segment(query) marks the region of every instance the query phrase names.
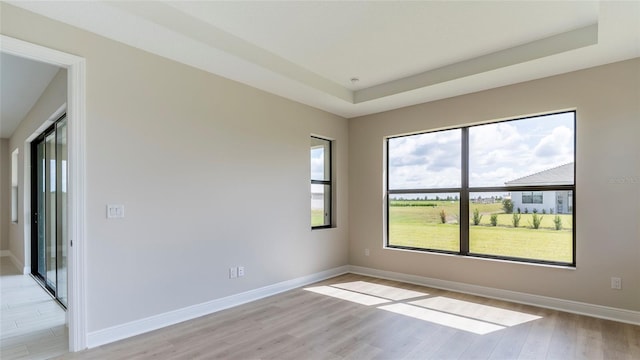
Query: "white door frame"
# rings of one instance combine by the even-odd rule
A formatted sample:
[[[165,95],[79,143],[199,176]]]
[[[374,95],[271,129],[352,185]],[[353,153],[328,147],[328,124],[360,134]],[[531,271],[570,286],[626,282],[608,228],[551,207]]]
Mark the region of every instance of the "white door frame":
[[[68,158],[69,164],[68,185],[69,207],[68,211],[69,247],[68,278],[69,350],[73,352],[87,349],[86,283],[85,249],[86,233],[86,179],[85,152],[86,98],[85,91],[86,71],[84,58],[20,40],[0,34],[0,51],[8,54],[39,61],[62,67],[67,69],[67,86]]]

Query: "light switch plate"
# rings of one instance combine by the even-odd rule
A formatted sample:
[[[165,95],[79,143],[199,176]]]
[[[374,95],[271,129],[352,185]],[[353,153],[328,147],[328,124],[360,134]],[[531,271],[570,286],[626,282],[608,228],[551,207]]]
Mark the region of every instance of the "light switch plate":
[[[107,217],[108,219],[119,218],[124,218],[124,205],[118,204],[108,204],[107,207]]]

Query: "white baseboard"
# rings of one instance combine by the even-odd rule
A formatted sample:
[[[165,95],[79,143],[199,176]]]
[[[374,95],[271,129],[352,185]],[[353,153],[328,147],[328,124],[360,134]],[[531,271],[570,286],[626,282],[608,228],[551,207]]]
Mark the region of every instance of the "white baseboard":
[[[9,259],[12,263],[17,269],[22,271],[22,273],[26,275],[30,273],[30,271],[29,267],[25,266],[24,265],[10,250],[0,250],[0,257],[8,257]]]
[[[92,348],[151,331],[206,315],[290,290],[349,272],[349,266],[346,265],[317,273],[255,289],[245,292],[199,304],[157,315],[108,328],[88,333],[87,338],[87,348]]]
[[[480,286],[413,275],[357,266],[349,266],[350,273],[364,275],[398,281],[446,290],[475,295],[545,308],[583,315],[637,325],[640,325],[640,312],[585,303],[524,293]]]
[[[119,325],[88,333],[87,340],[87,348],[93,348],[144,333],[247,303],[333,277],[347,273],[351,273],[393,280],[474,295],[557,310],[638,325],[640,325],[640,312],[529,294],[437,279],[364,267],[346,265],[317,273],[218,299]],[[11,256],[1,252],[2,256]]]

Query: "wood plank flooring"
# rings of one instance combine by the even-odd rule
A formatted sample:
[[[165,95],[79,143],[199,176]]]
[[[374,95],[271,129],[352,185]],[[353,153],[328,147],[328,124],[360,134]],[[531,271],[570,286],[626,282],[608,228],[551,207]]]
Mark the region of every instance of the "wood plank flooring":
[[[636,326],[556,311],[351,274],[348,274],[152,332],[83,352],[63,355],[61,359],[392,359],[640,359],[640,326]]]
[[[12,264],[8,257],[0,257],[0,356],[1,360],[18,359],[48,359],[68,352],[68,333],[65,323],[65,312],[30,276],[24,275]]]

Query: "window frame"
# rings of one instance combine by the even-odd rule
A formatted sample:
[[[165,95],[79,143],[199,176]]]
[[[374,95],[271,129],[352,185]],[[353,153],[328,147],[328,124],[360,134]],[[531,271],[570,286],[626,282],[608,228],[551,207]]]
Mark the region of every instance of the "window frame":
[[[325,211],[325,219],[329,222],[322,225],[311,225],[311,230],[333,228],[333,165],[332,161],[333,151],[333,140],[319,136],[311,135],[310,138],[326,141],[328,145],[328,154],[325,154],[324,158],[325,164],[325,168],[328,169],[328,173],[327,180],[310,179],[310,185],[322,185],[329,188],[329,192],[328,197],[325,203]]]
[[[14,224],[19,224],[19,180],[18,176],[19,162],[19,149],[17,148],[12,151],[10,164],[11,166],[11,195],[11,209],[10,207],[11,223]]]
[[[470,125],[459,126],[431,131],[424,131],[408,134],[385,137],[385,194],[384,201],[386,232],[384,240],[385,248],[417,251],[432,253],[442,253],[477,258],[484,258],[519,262],[562,266],[567,267],[576,267],[576,208],[575,204],[576,194],[576,166],[577,110],[571,110],[546,113],[530,116],[513,118],[491,122],[477,123]],[[574,160],[572,185],[542,185],[469,187],[469,129],[474,127],[492,124],[502,123],[567,113],[573,113],[573,146]],[[566,205],[571,207],[572,223],[572,259],[571,263],[495,255],[471,253],[469,236],[470,228],[470,194],[481,192],[542,192],[544,191],[571,191],[571,203]],[[392,139],[451,130],[460,129],[462,133],[461,140],[461,186],[452,188],[399,189],[393,190],[389,189],[390,160],[389,147],[389,140]],[[397,194],[422,194],[445,193],[459,193],[459,225],[460,239],[458,252],[443,250],[402,246],[389,244],[390,230],[390,196]]]
[[[527,192],[522,192],[521,195],[521,200],[522,204],[533,204],[531,205],[539,204],[543,204],[544,202],[544,196],[542,191],[531,191]],[[529,201],[525,201],[525,196],[527,196]],[[539,201],[534,201],[538,198],[539,196]]]

